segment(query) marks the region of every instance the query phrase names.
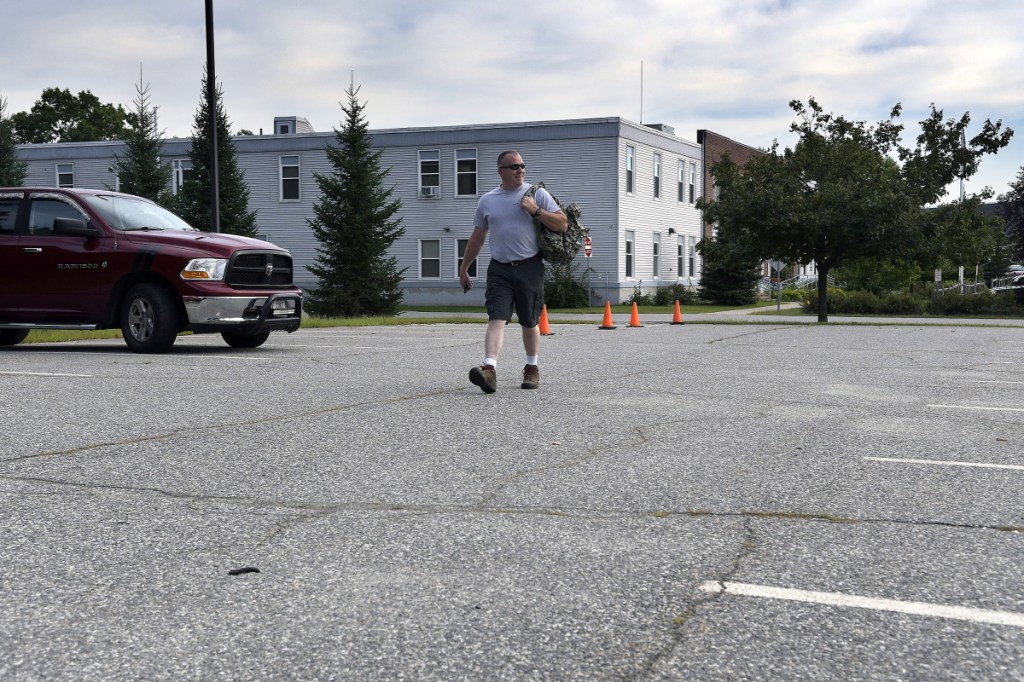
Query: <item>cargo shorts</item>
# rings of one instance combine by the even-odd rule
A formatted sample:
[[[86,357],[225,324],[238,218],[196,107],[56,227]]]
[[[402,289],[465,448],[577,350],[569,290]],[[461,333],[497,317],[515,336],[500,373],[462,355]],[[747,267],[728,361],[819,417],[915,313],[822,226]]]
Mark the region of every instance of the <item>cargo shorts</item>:
[[[491,259],[488,266],[485,300],[489,320],[504,320],[507,324],[511,319],[514,312],[517,316],[519,324],[525,328],[532,328],[538,325],[544,304],[544,263],[539,253],[533,257],[521,261],[503,262]]]

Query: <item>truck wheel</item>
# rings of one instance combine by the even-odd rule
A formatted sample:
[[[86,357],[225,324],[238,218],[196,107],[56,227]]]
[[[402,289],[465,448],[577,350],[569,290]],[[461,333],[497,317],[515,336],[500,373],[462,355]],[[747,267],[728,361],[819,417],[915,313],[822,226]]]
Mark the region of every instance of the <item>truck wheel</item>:
[[[29,333],[29,330],[15,330],[0,330],[0,346],[10,346],[17,345],[27,337]]]
[[[268,339],[270,332],[268,331],[253,335],[248,335],[232,332],[222,332],[221,335],[225,342],[233,348],[255,348],[260,346]]]
[[[132,288],[125,299],[121,319],[121,327],[124,339],[130,350],[140,353],[164,353],[172,347],[179,329],[179,313],[174,298],[162,287],[152,284],[141,284]]]

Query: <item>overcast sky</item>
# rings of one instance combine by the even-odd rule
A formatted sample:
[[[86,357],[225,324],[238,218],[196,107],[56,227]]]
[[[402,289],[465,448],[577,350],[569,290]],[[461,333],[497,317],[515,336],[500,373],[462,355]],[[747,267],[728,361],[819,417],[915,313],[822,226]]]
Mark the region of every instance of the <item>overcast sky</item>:
[[[886,118],[894,103],[903,103],[902,122],[914,137],[932,102],[949,118],[970,111],[974,134],[989,117],[1018,131],[1009,147],[984,161],[966,191],[976,193],[987,185],[1002,194],[1024,163],[1024,2],[999,0],[561,0],[481,3],[477,0],[214,0],[215,66],[232,130],[271,131],[275,115],[302,115],[320,132],[341,125],[340,102],[353,74],[372,129],[620,116],[631,121],[671,124],[679,137],[695,141],[697,129],[706,128],[753,146],[792,145],[790,100],[814,97],[829,111],[872,123]],[[189,137],[198,103],[206,54],[205,0],[33,0],[5,13],[0,94],[8,100],[7,114],[30,109],[45,87],[91,91],[103,101],[131,107],[141,70],[166,136]]]

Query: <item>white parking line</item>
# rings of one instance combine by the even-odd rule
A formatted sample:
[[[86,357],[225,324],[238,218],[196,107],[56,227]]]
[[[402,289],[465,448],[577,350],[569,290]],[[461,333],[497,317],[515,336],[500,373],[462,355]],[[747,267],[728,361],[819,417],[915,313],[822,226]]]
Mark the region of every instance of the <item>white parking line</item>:
[[[93,375],[81,374],[52,373],[44,372],[32,372],[22,371],[18,372],[10,371],[0,371],[0,375],[9,376],[26,376],[49,377],[62,377],[85,378],[92,378]]]
[[[1024,408],[999,407],[979,406],[930,404],[926,407],[937,408],[973,410],[993,411],[1016,412],[1024,412]]]
[[[867,597],[837,593],[809,591],[733,582],[708,581],[699,586],[702,591],[800,602],[881,611],[885,611],[987,624],[1003,625],[1024,628],[1024,614],[1019,613],[919,602]]]
[[[1024,381],[1016,381],[994,380],[972,380],[971,383],[994,384],[1005,384],[1020,385],[1024,384]]]
[[[1024,471],[1024,466],[1018,465],[997,464],[941,460],[913,459],[897,458],[872,457],[863,457],[865,461],[935,465],[968,467],[1000,469]]]

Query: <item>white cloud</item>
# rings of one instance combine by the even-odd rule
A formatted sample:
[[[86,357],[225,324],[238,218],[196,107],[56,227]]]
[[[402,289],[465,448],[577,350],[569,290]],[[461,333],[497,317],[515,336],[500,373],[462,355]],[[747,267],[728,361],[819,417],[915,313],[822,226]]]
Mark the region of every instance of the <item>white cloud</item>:
[[[498,5],[464,0],[376,0],[306,0],[297,4],[258,0],[215,0],[216,68],[233,128],[270,129],[274,115],[305,115],[318,130],[329,130],[341,122],[340,102],[354,70],[371,128],[385,128],[621,115],[675,126],[678,135],[693,139],[697,128],[709,128],[751,145],[790,144],[788,100],[813,96],[829,110],[872,123],[885,118],[895,102],[904,103],[903,123],[912,131],[933,102],[950,116],[969,110],[978,126],[987,116],[1024,129],[1024,43],[1017,35],[1024,22],[1024,5],[986,0],[965,3],[948,0],[729,0],[711,3],[694,0],[555,0]],[[46,86],[90,90],[103,100],[130,106],[141,63],[168,135],[188,136],[198,102],[206,47],[203,3],[139,3],[134,0],[44,1],[22,6],[6,19],[2,93],[9,101],[9,113],[28,109]],[[984,163],[972,189],[988,184],[1003,192],[1024,160],[1023,129],[1012,147]]]

